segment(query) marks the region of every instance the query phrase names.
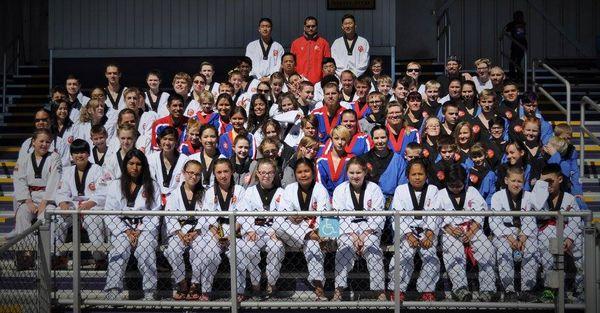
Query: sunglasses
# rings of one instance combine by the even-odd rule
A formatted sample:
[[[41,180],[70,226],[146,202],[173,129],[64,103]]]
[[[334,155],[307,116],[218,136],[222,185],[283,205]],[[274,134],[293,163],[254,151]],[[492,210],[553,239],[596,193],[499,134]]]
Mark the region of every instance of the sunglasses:
[[[411,69],[407,69],[407,72],[419,72],[422,70],[418,69],[412,68]]]

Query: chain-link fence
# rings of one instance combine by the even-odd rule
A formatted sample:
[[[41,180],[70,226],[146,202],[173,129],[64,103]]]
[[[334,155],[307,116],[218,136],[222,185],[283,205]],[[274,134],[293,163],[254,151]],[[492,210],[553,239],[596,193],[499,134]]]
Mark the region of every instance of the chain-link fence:
[[[69,230],[63,240],[55,239],[53,247],[53,282],[58,302],[78,305],[130,305],[184,307],[230,307],[234,311],[239,307],[363,307],[398,308],[402,305],[416,307],[511,307],[552,308],[566,305],[572,308],[583,308],[586,299],[584,273],[586,254],[595,254],[584,242],[594,240],[595,233],[584,232],[592,217],[590,213],[423,211],[250,212],[154,211],[143,212],[97,211],[52,211],[58,218],[52,223],[65,223]],[[65,226],[55,225],[55,230]]]
[[[28,312],[46,312],[46,309],[50,307],[49,299],[48,278],[48,262],[46,256],[47,246],[42,246],[44,229],[48,234],[47,228],[45,229],[42,221],[36,221],[31,227],[21,234],[9,240],[0,247],[0,312],[9,312],[13,313]]]

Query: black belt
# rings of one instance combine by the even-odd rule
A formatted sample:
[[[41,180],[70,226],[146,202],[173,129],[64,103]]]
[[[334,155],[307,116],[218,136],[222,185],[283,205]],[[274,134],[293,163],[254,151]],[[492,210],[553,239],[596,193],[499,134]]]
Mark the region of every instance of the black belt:
[[[363,218],[365,217],[361,218],[356,218],[351,221],[353,223],[367,222],[367,218]]]
[[[194,218],[190,218],[183,220],[179,220],[180,226],[188,225],[192,225],[195,228],[198,222],[198,219]]]
[[[272,226],[273,224],[273,219],[259,218],[255,218],[255,220],[254,224],[258,226]]]
[[[417,234],[419,235],[425,231],[425,229],[421,227],[411,227],[412,232]]]
[[[229,224],[229,218],[225,217],[218,217],[217,220],[218,223],[221,224]]]

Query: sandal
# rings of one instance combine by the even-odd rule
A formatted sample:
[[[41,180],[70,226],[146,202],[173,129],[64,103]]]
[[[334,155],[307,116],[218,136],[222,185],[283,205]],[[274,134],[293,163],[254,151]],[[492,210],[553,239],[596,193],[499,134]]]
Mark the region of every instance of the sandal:
[[[181,301],[186,299],[188,294],[189,289],[188,286],[187,281],[184,279],[183,281],[179,282],[177,288],[174,292],[172,298],[177,301]]]
[[[191,285],[189,292],[186,299],[188,301],[196,301],[200,299],[201,295],[198,289],[198,285],[194,283],[194,284]]]

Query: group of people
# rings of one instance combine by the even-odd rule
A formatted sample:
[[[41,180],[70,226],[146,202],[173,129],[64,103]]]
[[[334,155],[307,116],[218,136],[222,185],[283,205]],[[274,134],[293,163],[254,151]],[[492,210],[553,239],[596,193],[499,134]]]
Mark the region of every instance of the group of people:
[[[291,53],[270,38],[272,22],[266,18],[259,20],[259,39],[251,43],[226,82],[214,82],[215,67],[203,61],[197,74],[177,73],[172,80],[173,93],[160,90],[161,72],[148,71],[145,90],[120,85],[120,69],[115,63],[105,66],[106,88],[92,88],[89,98],[82,93],[79,78],[70,74],[64,87],[53,88],[51,104],[35,112],[35,132],[21,147],[14,176],[17,234],[25,230],[49,208],[88,210],[149,211],[385,211],[575,211],[586,208],[578,172],[577,153],[570,141],[573,130],[566,124],[551,125],[540,113],[535,93],[520,93],[516,83],[504,79],[504,72],[485,58],[475,60],[476,76],[462,71],[459,58],[449,57],[445,74],[432,81],[420,82],[421,64],[409,62],[404,76],[394,81],[382,72],[382,59],[369,59],[367,40],[357,35],[354,16],[347,15],[342,18],[343,36],[331,46],[317,34],[317,18],[306,17],[304,35],[292,43]],[[551,218],[516,217],[426,216],[401,217],[400,230],[382,216],[341,216],[335,237],[325,237],[319,227],[324,219],[306,216],[270,217],[239,217],[233,226],[227,217],[191,216],[160,217],[142,214],[122,216],[84,215],[83,223],[92,244],[112,243],[107,257],[101,250],[93,253],[97,269],[107,269],[106,298],[117,299],[123,289],[123,277],[131,253],[137,258],[146,300],[154,298],[157,287],[157,247],[165,244],[164,255],[172,270],[175,300],[209,300],[221,258],[229,255],[230,235],[235,233],[238,301],[242,301],[252,294],[275,295],[286,248],[302,249],[308,265],[308,276],[317,300],[325,301],[324,242],[336,241],[334,301],[341,301],[356,258],[366,259],[370,288],[384,301],[397,282],[403,299],[413,271],[415,254],[420,253],[423,265],[416,287],[423,301],[435,301],[435,287],[443,268],[449,275],[454,300],[469,301],[473,298],[467,279],[467,263],[478,267],[479,301],[497,300],[496,273],[498,269],[505,301],[534,301],[537,297],[533,290],[540,265],[546,275],[554,266],[548,240],[556,231],[556,221]],[[571,216],[565,228],[565,251],[573,255],[578,269],[578,282],[582,282],[582,256],[581,219]],[[400,235],[400,269],[387,268],[388,286],[381,245],[389,244],[390,231]],[[53,248],[64,243],[71,223],[68,216],[52,215]],[[267,288],[261,292],[261,251],[266,253]],[[64,252],[54,253],[53,268],[65,268],[68,260]],[[521,260],[521,286],[514,286],[516,260]],[[187,249],[192,272],[191,281],[186,278],[184,255]],[[16,262],[25,269],[32,255],[20,253]],[[547,287],[541,299],[552,300],[555,292]],[[400,281],[395,282],[393,272],[398,270]],[[247,274],[252,286],[246,287]]]

